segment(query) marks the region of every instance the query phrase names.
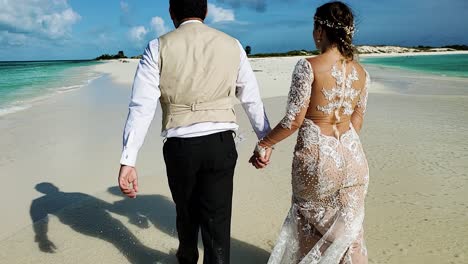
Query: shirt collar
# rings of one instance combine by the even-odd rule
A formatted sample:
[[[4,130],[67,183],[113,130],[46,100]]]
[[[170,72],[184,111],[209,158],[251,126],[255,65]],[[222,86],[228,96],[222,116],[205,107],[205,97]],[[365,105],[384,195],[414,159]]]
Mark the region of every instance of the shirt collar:
[[[198,20],[188,20],[186,21],[185,21],[179,25],[181,26],[185,24],[194,23],[204,23]]]

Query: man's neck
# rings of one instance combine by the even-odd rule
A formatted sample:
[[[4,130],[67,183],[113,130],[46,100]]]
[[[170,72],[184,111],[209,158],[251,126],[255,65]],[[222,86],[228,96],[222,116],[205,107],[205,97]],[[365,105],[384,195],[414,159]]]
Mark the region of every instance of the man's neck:
[[[201,19],[197,17],[192,17],[194,18],[186,18],[180,21],[179,26],[185,23],[190,22],[197,22],[204,23],[204,20]]]

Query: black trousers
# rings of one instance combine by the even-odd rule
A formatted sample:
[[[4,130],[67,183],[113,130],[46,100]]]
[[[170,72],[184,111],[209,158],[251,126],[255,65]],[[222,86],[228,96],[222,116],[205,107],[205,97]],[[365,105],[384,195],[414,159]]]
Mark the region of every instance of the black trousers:
[[[163,152],[167,170],[168,180],[173,199],[176,205],[177,219],[176,218],[179,241],[179,248],[177,254],[178,261],[182,264],[196,264],[198,259],[198,233],[201,228],[204,250],[204,264],[229,263],[230,253],[230,240],[233,182],[234,171],[238,155],[235,147],[232,130],[206,136],[191,138],[169,138],[164,145]]]

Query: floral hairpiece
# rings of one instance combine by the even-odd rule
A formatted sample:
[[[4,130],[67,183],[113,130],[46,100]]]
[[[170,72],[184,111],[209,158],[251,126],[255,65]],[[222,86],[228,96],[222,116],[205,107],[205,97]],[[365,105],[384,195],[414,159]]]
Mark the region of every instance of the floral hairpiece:
[[[346,26],[339,22],[334,23],[327,20],[324,20],[316,16],[314,17],[314,21],[321,25],[327,26],[327,27],[335,29],[341,29],[345,30],[346,34],[349,35],[353,36],[355,32],[355,27],[353,23],[351,26]]]

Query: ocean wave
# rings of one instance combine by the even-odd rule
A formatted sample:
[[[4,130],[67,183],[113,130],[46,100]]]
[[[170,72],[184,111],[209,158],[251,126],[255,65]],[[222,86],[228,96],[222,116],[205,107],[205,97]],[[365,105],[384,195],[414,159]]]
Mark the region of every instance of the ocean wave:
[[[32,107],[36,104],[48,100],[56,94],[61,94],[78,90],[79,89],[91,84],[94,81],[104,76],[103,74],[93,74],[88,76],[83,80],[82,80],[80,84],[65,86],[55,87],[51,87],[48,89],[44,90],[45,94],[40,95],[25,99],[17,100],[8,104],[4,106],[0,106],[0,117],[15,113],[21,111],[26,110]]]
[[[0,117],[10,114],[14,113],[28,109],[32,107],[32,105],[24,105],[20,106],[14,106],[2,108],[0,108]]]
[[[84,86],[86,85],[74,85],[70,86],[67,86],[55,88],[52,89],[56,91],[55,92],[59,93],[63,93],[73,91],[83,87]]]
[[[106,75],[101,73],[100,73],[96,73],[91,76],[89,76],[89,79],[87,81],[88,84],[90,84],[94,81],[103,77],[104,76]]]

